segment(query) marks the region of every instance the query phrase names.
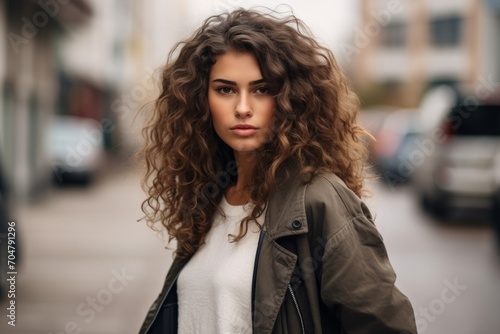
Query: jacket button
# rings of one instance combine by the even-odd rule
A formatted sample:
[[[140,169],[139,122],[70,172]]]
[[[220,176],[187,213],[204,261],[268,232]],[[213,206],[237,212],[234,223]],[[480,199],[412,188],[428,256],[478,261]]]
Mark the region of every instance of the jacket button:
[[[302,227],[302,223],[300,221],[296,220],[295,219],[292,223],[292,227],[295,229],[300,229]]]

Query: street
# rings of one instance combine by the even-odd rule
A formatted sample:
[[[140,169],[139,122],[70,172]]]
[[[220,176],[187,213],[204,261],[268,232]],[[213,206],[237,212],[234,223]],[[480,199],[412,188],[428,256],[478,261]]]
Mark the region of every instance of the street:
[[[142,221],[136,222],[141,216],[140,205],[145,196],[140,188],[140,172],[126,169],[117,171],[87,188],[61,188],[52,190],[46,197],[38,202],[19,208],[16,218],[23,249],[16,284],[16,327],[8,326],[6,315],[2,315],[1,333],[44,334],[77,333],[137,333],[148,308],[160,290],[166,273],[172,259],[170,251],[166,251],[161,238]],[[376,218],[376,223],[383,237],[393,266],[398,276],[397,285],[411,300],[416,314],[419,333],[436,334],[496,334],[500,332],[498,313],[500,306],[500,277],[499,260],[495,253],[493,233],[487,224],[465,224],[458,226],[437,223],[419,211],[408,187],[391,189],[373,182],[373,196],[367,202]]]
[[[496,334],[500,332],[500,320],[497,315],[500,304],[500,260],[495,251],[495,242],[492,230],[487,222],[467,221],[460,224],[438,222],[421,212],[409,187],[389,188],[376,183],[373,198],[368,201],[370,207],[377,215],[376,222],[386,244],[391,262],[398,276],[397,285],[409,298],[413,305],[420,334]]]
[[[142,222],[135,221],[141,217],[140,204],[144,198],[140,185],[140,174],[118,171],[114,173],[108,173],[109,177],[87,188],[70,187],[55,189],[45,200],[20,210],[17,218],[23,246],[23,257],[18,276],[16,302],[18,306],[15,330],[6,324],[6,317],[2,316],[1,332],[29,334],[40,333],[136,333],[150,305],[158,293],[172,258],[170,252],[165,251],[160,238]]]

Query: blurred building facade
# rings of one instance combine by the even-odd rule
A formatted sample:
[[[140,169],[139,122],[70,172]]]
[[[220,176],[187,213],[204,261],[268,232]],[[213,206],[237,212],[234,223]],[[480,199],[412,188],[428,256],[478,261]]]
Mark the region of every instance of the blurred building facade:
[[[500,0],[448,0],[438,1],[426,0],[420,1],[398,0],[362,0],[361,13],[361,29],[358,29],[351,45],[347,45],[346,52],[353,56],[351,72],[354,81],[365,100],[371,103],[386,103],[409,107],[416,106],[425,90],[434,85],[444,83],[451,84],[486,85],[500,82],[500,64],[497,60],[500,55],[500,39],[496,36],[500,31]]]
[[[15,200],[26,200],[43,193],[51,186],[53,165],[47,152],[47,132],[51,121],[55,115],[71,115],[77,117],[92,118],[101,123],[107,151],[111,155],[132,149],[139,131],[131,131],[131,125],[135,124],[136,130],[140,129],[142,122],[133,122],[139,110],[157,94],[157,85],[153,79],[155,68],[166,59],[166,51],[178,36],[186,11],[181,3],[174,4],[160,0],[38,0],[0,0],[0,160],[11,195]]]
[[[1,21],[0,72],[0,127],[1,131],[0,146],[0,155],[7,182],[14,198],[25,197],[45,187],[50,181],[50,164],[48,160],[44,143],[44,133],[51,116],[56,110],[59,91],[57,75],[58,71],[57,58],[57,39],[62,30],[86,23],[91,14],[91,10],[86,1],[67,1],[62,5],[56,1],[24,1],[2,0],[0,4],[0,13],[5,17]]]

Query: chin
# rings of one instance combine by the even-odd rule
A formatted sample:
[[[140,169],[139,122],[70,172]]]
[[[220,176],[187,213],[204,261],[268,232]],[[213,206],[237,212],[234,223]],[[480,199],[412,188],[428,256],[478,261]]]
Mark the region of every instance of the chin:
[[[243,154],[248,154],[258,151],[261,146],[245,146],[243,147],[239,146],[235,146],[233,147],[232,147],[234,152],[237,152]]]

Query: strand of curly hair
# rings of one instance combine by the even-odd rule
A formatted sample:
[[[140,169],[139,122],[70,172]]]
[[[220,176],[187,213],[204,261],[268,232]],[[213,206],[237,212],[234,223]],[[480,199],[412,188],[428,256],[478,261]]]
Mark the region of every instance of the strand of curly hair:
[[[169,235],[169,242],[174,238],[177,242],[176,256],[183,258],[191,255],[202,245],[211,226],[211,221],[226,188],[238,179],[232,151],[217,135],[213,129],[207,97],[210,69],[219,56],[229,51],[250,52],[256,57],[264,78],[276,96],[276,107],[272,127],[274,139],[255,153],[256,163],[249,187],[253,211],[241,223],[238,235],[232,237],[236,242],[247,234],[248,225],[256,220],[265,210],[267,198],[275,185],[278,176],[293,172],[312,177],[319,173],[336,173],[354,193],[361,197],[365,175],[366,150],[362,140],[366,133],[356,122],[359,103],[356,95],[352,92],[331,51],[317,43],[303,23],[292,15],[282,18],[249,10],[240,9],[232,12],[209,17],[191,38],[177,44],[169,54],[167,63],[162,70],[161,93],[155,104],[155,110],[149,123],[144,129],[146,173],[143,181],[148,197],[142,204],[145,219],[153,229],[157,222],[164,225]]]

